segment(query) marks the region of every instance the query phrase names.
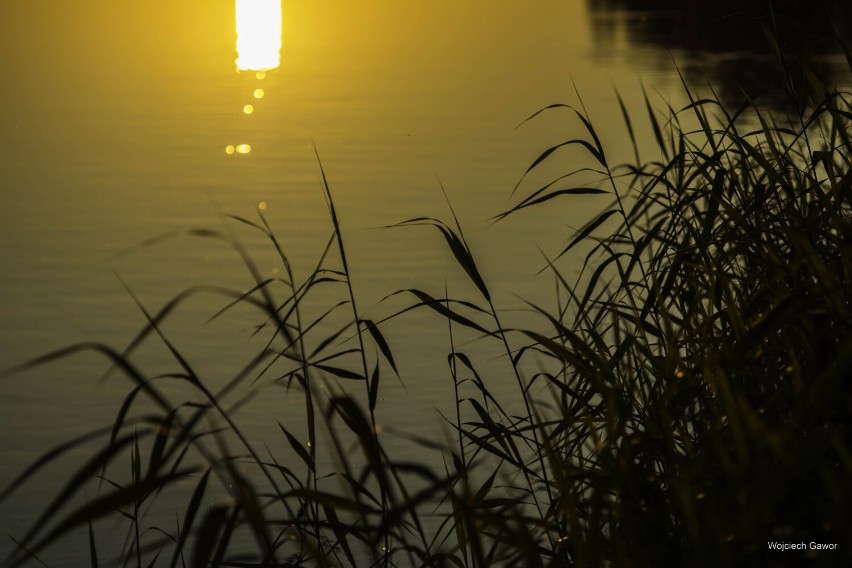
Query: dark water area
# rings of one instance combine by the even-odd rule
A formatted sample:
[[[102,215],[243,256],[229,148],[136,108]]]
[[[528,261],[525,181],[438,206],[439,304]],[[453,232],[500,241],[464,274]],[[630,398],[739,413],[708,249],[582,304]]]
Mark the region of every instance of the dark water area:
[[[849,67],[842,63],[852,43],[852,2],[844,1],[806,2],[790,0],[767,2],[760,0],[681,1],[669,0],[604,0],[587,2],[594,38],[603,53],[621,34],[630,45],[654,45],[659,66],[677,64],[687,81],[694,84],[712,85],[723,102],[731,108],[742,103],[747,95],[776,111],[794,112],[798,110],[789,93],[790,88],[795,89],[798,99],[816,103],[824,96],[815,79],[830,88],[845,80]]]

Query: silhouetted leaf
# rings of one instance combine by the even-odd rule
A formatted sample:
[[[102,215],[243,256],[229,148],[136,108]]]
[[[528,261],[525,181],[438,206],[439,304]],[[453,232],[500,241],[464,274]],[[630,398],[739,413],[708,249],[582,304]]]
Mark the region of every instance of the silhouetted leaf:
[[[315,466],[311,458],[309,453],[301,443],[285,429],[281,423],[278,423],[280,429],[284,433],[293,449],[311,471],[315,471]]]

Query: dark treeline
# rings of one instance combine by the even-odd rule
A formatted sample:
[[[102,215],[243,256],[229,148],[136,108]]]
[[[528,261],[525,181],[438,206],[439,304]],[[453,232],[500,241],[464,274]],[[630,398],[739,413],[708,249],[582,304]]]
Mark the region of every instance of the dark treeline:
[[[848,48],[852,43],[852,3],[845,0],[820,0],[814,1],[784,0],[590,0],[588,4],[596,39],[602,46],[613,40],[616,30],[623,29],[631,43],[656,45],[668,51],[685,51],[704,60],[705,64],[692,67],[690,62],[679,62],[690,79],[697,82],[709,81],[720,88],[720,97],[727,103],[736,104],[742,99],[741,88],[756,96],[768,91],[778,93],[778,81],[783,80],[778,66],[767,65],[767,60],[774,58],[765,31],[770,30],[792,69],[808,69],[828,85],[836,83],[835,71],[816,56],[842,52],[844,43]],[[800,90],[806,83],[803,74],[792,77]],[[776,95],[771,102],[775,105],[783,105]]]
[[[847,42],[852,36],[852,2],[841,0],[802,1],[798,0],[679,0],[595,0],[588,3],[592,14],[620,9],[647,13],[651,17],[629,18],[630,32],[640,39],[652,41],[670,47],[715,52],[746,51],[756,53],[765,53],[767,45],[760,26],[761,22],[776,28],[780,44],[791,51],[811,50],[816,53],[835,52],[839,47],[835,39],[835,31]]]

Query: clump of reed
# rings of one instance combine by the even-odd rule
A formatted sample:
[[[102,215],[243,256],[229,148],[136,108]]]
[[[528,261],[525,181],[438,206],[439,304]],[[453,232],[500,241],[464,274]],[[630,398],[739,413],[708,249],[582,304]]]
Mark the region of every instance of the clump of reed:
[[[564,299],[556,311],[531,306],[550,331],[506,328],[458,220],[412,219],[398,226],[427,225],[438,229],[478,296],[458,300],[418,289],[405,291],[422,308],[447,321],[451,348],[448,359],[456,406],[453,444],[414,440],[444,453],[443,465],[396,460],[385,450],[374,417],[384,383],[399,372],[380,323],[363,318],[356,303],[342,230],[325,174],[322,181],[333,229],[324,252],[307,278],[296,280],[284,248],[260,211],[257,220],[233,218],[264,235],[286,268],[281,278],[265,278],[245,249],[228,232],[194,231],[199,236],[226,241],[242,259],[253,282],[248,292],[208,286],[188,289],[153,314],[140,304],[148,323],[124,350],[88,342],[46,355],[17,369],[49,364],[83,351],[96,351],[133,384],[112,425],[59,446],[37,461],[0,494],[0,503],[43,467],[74,448],[98,448],[68,479],[30,530],[16,538],[9,567],[33,561],[58,539],[82,528],[93,566],[101,565],[104,545],[97,533],[107,518],[125,524],[127,539],[113,563],[140,566],[717,566],[812,561],[829,565],[849,562],[852,461],[852,333],[852,109],[849,94],[828,91],[812,109],[801,107],[793,125],[778,125],[750,99],[732,114],[713,97],[697,97],[686,87],[689,105],[659,114],[646,96],[647,114],[660,158],[642,163],[630,113],[622,106],[626,129],[636,151],[635,163],[613,166],[583,106],[554,105],[541,112],[572,112],[586,134],[545,150],[526,172],[557,159],[563,146],[587,151],[600,182],[573,188],[572,172],[530,192],[501,217],[584,194],[610,203],[571,238],[562,253],[585,246],[582,276],[571,281],[560,267],[559,256],[543,260]],[[163,324],[187,298],[210,293],[224,297],[222,311],[247,305],[259,312],[266,346],[223,387],[213,390],[164,332]],[[308,445],[282,425],[279,447],[261,449],[237,425],[237,388],[266,376],[302,395]],[[463,329],[493,342],[506,354],[504,375],[483,377],[474,358],[458,349],[453,335]],[[175,362],[173,373],[147,377],[133,361],[140,345],[152,338],[167,346]],[[175,528],[148,524],[152,507],[176,507],[164,496],[189,480]],[[767,551],[767,541],[839,543],[841,550],[782,556]],[[518,382],[518,401],[498,400],[487,386],[496,380]],[[321,430],[336,466],[324,471],[316,449]],[[317,295],[327,300],[328,312],[308,317],[303,307]],[[333,380],[353,387],[330,395],[318,387]],[[248,462],[261,474],[251,482],[243,472]],[[175,398],[174,383],[194,393]],[[325,321],[344,322],[318,335]]]
[[[798,118],[798,127],[779,126],[748,101],[731,116],[714,98],[697,98],[686,88],[690,104],[661,121],[648,109],[661,160],[609,168],[606,153],[584,111],[572,109],[588,132],[587,139],[564,142],[585,147],[597,163],[612,204],[580,230],[562,253],[585,241],[592,243],[583,265],[589,276],[578,286],[549,263],[568,300],[558,314],[539,311],[553,326],[551,335],[526,334],[534,341],[522,348],[563,368],[533,376],[548,383],[554,393],[532,427],[540,432],[557,498],[551,504],[548,526],[562,536],[552,555],[567,563],[626,566],[775,564],[779,558],[766,558],[768,541],[841,543],[850,539],[850,428],[852,401],[847,388],[852,371],[852,187],[849,94],[833,93]],[[549,184],[530,195],[511,211],[588,189]],[[828,556],[813,551],[785,560],[797,564],[812,557],[830,566],[848,562],[849,552]],[[759,126],[744,132],[736,121],[750,109]],[[688,117],[698,128],[686,133],[679,124]],[[551,158],[556,146],[545,151],[532,167]],[[627,129],[633,135],[629,116],[624,112]]]

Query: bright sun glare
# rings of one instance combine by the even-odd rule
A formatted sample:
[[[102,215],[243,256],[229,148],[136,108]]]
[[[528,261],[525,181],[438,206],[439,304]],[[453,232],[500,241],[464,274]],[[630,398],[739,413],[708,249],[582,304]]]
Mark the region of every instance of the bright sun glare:
[[[281,0],[236,0],[237,58],[236,63],[238,70],[253,70],[257,71],[277,68],[280,63],[281,35],[282,24],[281,11]]]

